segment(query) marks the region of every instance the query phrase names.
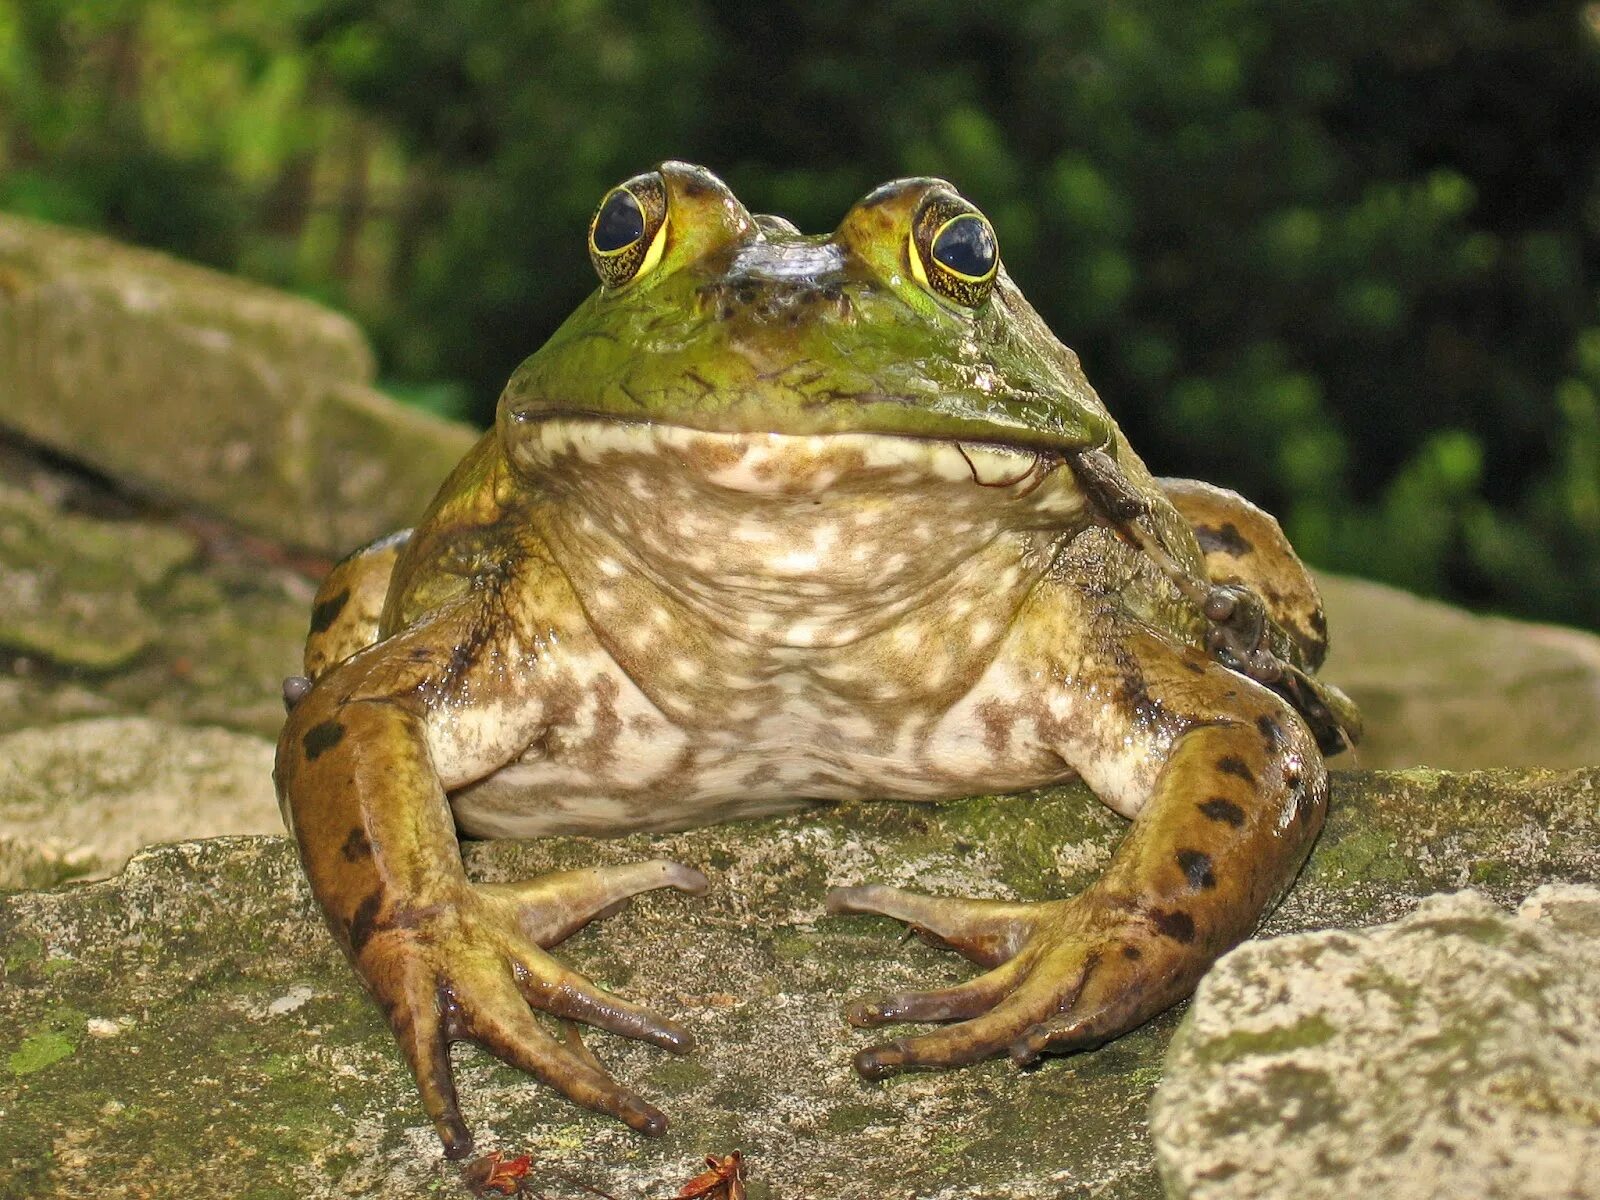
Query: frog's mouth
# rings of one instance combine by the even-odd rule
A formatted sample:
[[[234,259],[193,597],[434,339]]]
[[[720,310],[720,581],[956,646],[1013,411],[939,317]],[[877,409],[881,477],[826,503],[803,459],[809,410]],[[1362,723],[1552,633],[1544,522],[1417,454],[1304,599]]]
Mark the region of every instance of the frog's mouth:
[[[537,479],[572,477],[598,484],[619,470],[636,494],[644,476],[677,477],[715,491],[756,496],[812,498],[834,493],[874,494],[966,492],[975,487],[994,493],[993,500],[1028,501],[1029,509],[1074,513],[1082,507],[1082,496],[1061,456],[1033,448],[986,441],[874,432],[803,433],[710,431],[676,424],[583,414],[550,414],[518,422],[507,449],[514,465]]]

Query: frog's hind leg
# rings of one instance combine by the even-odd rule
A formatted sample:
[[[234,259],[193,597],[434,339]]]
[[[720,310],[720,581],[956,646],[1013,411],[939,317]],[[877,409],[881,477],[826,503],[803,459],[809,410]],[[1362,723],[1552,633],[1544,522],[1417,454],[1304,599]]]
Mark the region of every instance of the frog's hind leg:
[[[1199,650],[1159,636],[1102,592],[1068,586],[1034,598],[1012,666],[1019,690],[1028,680],[1063,680],[1058,691],[1030,697],[1017,708],[1012,737],[1038,739],[1053,746],[1109,806],[1135,820],[1102,878],[1074,898],[1025,904],[924,896],[890,887],[839,888],[829,897],[831,911],[889,915],[935,935],[992,969],[957,987],[866,998],[846,1008],[847,1019],[862,1027],[907,1020],[954,1022],[938,1030],[869,1047],[856,1056],[857,1071],[870,1079],[917,1067],[950,1067],[1006,1053],[1025,1063],[1045,1052],[1086,1049],[1127,1031],[1186,996],[1213,960],[1249,934],[1296,875],[1324,819],[1327,793],[1326,768],[1308,727],[1280,696],[1216,663]]]
[[[1193,529],[1204,558],[1207,576],[1215,584],[1242,584],[1260,597],[1269,615],[1293,641],[1304,657],[1303,666],[1311,671],[1320,666],[1327,652],[1327,627],[1320,594],[1312,577],[1295,553],[1276,519],[1237,493],[1198,480],[1163,478],[1156,482]]]
[[[409,529],[384,537],[348,555],[333,568],[316,593],[304,656],[305,678],[315,680],[333,666],[378,640],[379,625],[394,566],[412,533]]]

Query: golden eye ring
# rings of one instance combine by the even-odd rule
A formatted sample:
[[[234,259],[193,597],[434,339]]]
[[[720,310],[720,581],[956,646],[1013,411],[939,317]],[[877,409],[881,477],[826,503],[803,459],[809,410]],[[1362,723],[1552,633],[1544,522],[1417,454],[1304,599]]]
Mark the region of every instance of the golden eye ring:
[[[926,289],[965,308],[977,308],[991,295],[999,266],[998,245],[993,229],[985,216],[961,198],[941,189],[929,193],[918,207],[908,237],[908,252],[912,274]]]
[[[664,249],[667,224],[667,197],[665,185],[659,173],[652,172],[633,178],[612,189],[602,199],[589,226],[588,245],[591,261],[604,287],[619,288],[647,274],[660,260]]]

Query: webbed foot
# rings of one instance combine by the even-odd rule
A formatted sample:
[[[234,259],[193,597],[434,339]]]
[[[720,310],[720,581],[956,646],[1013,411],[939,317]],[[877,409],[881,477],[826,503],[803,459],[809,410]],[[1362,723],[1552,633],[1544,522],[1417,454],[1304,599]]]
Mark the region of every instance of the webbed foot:
[[[855,1055],[855,1068],[864,1078],[878,1079],[913,1068],[953,1067],[1007,1054],[1021,1066],[1046,1052],[1090,1049],[1145,1021],[1186,993],[1206,961],[1191,947],[1195,930],[1161,929],[1160,918],[1090,890],[1073,899],[1028,904],[930,896],[887,886],[835,888],[827,898],[830,912],[880,914],[902,920],[927,939],[949,946],[991,970],[963,983],[940,989],[863,997],[846,1006],[846,1019],[858,1028],[913,1021],[952,1022],[943,1029],[871,1046]]]
[[[571,1031],[563,1041],[551,1033],[533,1016],[533,1009],[645,1041],[680,1054],[693,1049],[693,1036],[683,1027],[611,993],[558,962],[544,950],[595,917],[607,915],[639,892],[669,886],[695,895],[706,891],[707,881],[699,872],[676,863],[656,861],[559,873],[517,884],[468,886],[440,901],[372,915],[369,929],[351,931],[352,952],[359,972],[387,1016],[417,1081],[425,1107],[451,1159],[470,1154],[472,1139],[460,1112],[448,1048],[455,1041],[473,1041],[504,1062],[532,1074],[582,1106],[617,1117],[639,1132],[655,1136],[667,1130],[667,1116],[612,1077]]]

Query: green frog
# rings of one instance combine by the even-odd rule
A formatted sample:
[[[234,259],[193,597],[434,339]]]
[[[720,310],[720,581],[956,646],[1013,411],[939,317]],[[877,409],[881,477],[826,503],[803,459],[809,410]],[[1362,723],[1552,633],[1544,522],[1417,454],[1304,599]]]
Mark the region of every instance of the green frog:
[[[474,884],[464,873],[457,839],[662,831],[859,798],[931,801],[1081,780],[1132,825],[1101,879],[1077,895],[1031,903],[927,895],[869,883],[834,890],[829,910],[896,917],[984,968],[958,986],[856,998],[844,1011],[851,1024],[938,1023],[861,1050],[854,1064],[867,1079],[1009,1055],[1020,1063],[1105,1042],[1186,997],[1213,959],[1248,935],[1294,877],[1325,817],[1325,760],[1356,728],[1348,701],[1312,676],[1327,643],[1318,592],[1273,519],[1234,494],[1196,482],[1152,479],[1084,377],[1005,272],[991,222],[945,181],[907,178],[873,190],[825,237],[750,211],[708,170],[670,161],[609,191],[587,233],[600,287],[508,381],[492,428],[453,472],[418,525],[357,552],[334,569],[316,598],[302,676],[290,678],[275,774],[283,812],[332,933],[391,1025],[448,1157],[471,1151],[452,1076],[448,1045],[470,1040],[578,1102],[650,1135],[666,1129],[665,1114],[611,1075],[575,1036],[554,1036],[533,1010],[687,1053],[691,1032],[565,967],[549,950],[576,929],[650,888],[707,889],[700,871],[668,860],[570,871],[511,884]]]

